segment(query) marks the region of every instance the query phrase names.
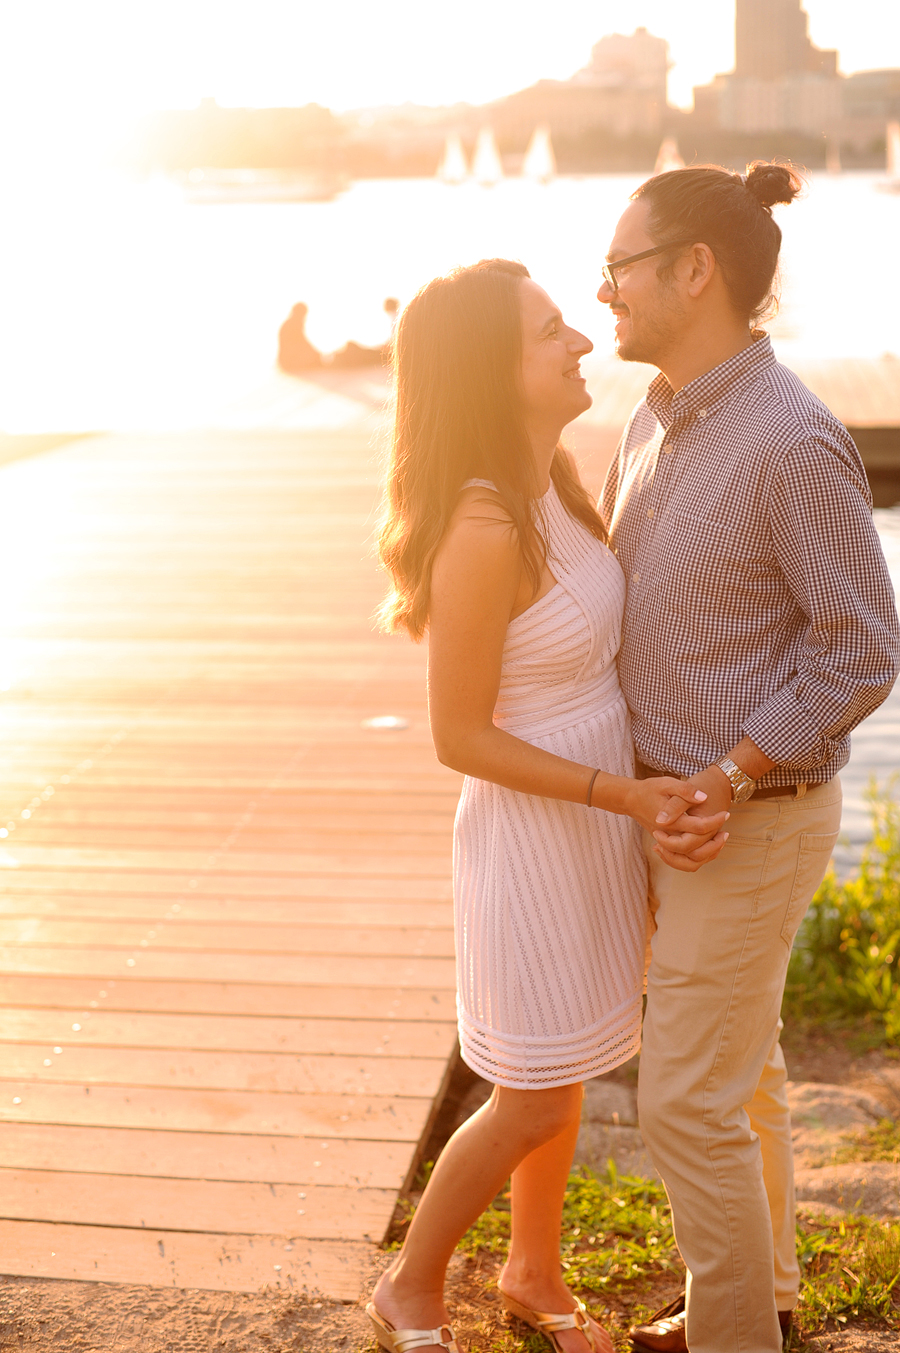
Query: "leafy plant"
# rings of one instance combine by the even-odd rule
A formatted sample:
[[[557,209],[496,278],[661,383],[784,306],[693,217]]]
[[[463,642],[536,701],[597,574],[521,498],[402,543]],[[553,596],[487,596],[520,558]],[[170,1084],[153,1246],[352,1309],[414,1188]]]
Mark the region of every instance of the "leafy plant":
[[[874,831],[855,876],[840,883],[831,869],[815,896],[792,953],[785,994],[785,1012],[796,1019],[866,1020],[879,1042],[900,1043],[900,802],[872,786],[867,793]]]

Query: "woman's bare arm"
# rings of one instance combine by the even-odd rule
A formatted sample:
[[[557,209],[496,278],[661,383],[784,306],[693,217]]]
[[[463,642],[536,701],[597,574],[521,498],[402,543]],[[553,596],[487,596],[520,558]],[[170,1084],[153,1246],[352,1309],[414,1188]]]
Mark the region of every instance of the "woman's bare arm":
[[[435,561],[432,580],[429,635],[428,689],[431,729],[439,761],[459,771],[522,792],[584,804],[594,769],[552,754],[495,727],[492,718],[499,688],[503,649],[511,614],[519,612],[531,591],[524,573],[515,531],[499,500],[467,496],[462,500]],[[636,781],[601,769],[592,789],[592,806],[630,815],[653,831],[657,814],[680,783],[670,778]],[[718,813],[705,829],[720,827],[726,816]],[[710,859],[722,845],[718,842],[710,846]]]

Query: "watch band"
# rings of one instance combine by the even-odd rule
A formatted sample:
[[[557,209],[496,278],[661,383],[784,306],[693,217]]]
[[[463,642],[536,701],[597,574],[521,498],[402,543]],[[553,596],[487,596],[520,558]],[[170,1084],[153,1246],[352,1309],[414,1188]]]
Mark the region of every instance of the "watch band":
[[[739,804],[745,802],[751,798],[757,786],[757,781],[753,779],[744,772],[728,756],[722,756],[713,763],[721,769],[728,779],[732,787],[732,803]]]

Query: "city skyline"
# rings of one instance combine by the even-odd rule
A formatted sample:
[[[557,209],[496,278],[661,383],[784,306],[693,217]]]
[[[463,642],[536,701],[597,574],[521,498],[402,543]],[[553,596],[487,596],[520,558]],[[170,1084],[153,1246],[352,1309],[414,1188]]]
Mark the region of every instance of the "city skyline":
[[[603,35],[644,26],[670,43],[669,99],[675,106],[689,106],[692,89],[734,66],[734,5],[717,0],[635,0],[626,7],[601,0],[569,0],[564,21],[548,18],[546,7],[531,0],[459,0],[452,13],[411,0],[386,0],[376,9],[361,0],[352,0],[340,9],[286,0],[166,0],[121,4],[119,0],[37,0],[29,6],[6,6],[0,29],[8,64],[0,104],[7,133],[0,141],[0,158],[76,164],[122,139],[132,119],[151,109],[195,107],[206,96],[225,106],[292,106],[314,101],[337,111],[410,102],[434,105],[489,102],[544,79],[567,79],[589,60],[591,48]],[[838,48],[842,72],[900,65],[900,6],[885,12],[882,0],[858,0],[850,16],[841,0],[807,0],[810,36],[817,48]]]

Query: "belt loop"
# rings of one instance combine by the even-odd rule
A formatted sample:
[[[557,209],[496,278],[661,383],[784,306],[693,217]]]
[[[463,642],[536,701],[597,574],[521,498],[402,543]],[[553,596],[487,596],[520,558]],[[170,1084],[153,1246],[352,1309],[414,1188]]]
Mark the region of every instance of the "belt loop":
[[[796,792],[795,797],[798,799],[802,798],[806,795],[808,787],[807,783],[800,783],[796,785]]]

